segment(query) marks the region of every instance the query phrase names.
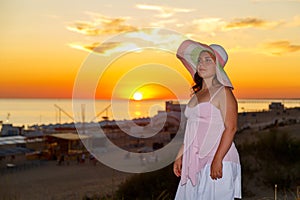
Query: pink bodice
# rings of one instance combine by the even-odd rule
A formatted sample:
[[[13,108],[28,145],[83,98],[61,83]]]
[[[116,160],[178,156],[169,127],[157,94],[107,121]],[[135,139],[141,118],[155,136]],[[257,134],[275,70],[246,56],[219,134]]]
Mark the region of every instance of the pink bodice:
[[[184,139],[184,148],[182,168],[181,179],[181,183],[185,184],[189,178],[194,186],[197,182],[196,178],[197,173],[201,171],[204,167],[206,165],[211,163],[219,145],[224,129],[224,122],[220,110],[216,107],[210,102],[202,102],[193,107],[186,106],[185,113],[186,118],[187,116],[187,122]],[[239,163],[239,156],[234,144],[232,142],[232,145],[228,152],[222,161],[228,161],[235,162]]]

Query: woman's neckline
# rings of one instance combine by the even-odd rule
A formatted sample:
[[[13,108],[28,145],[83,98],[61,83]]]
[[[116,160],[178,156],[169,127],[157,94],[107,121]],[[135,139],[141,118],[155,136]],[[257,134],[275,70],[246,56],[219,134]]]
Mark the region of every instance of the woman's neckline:
[[[221,89],[222,88],[224,87],[222,86],[220,87],[219,87],[215,93],[210,97],[209,101],[207,101],[199,102],[197,105],[193,106],[189,106],[190,101],[189,103],[188,101],[187,107],[192,108],[194,108],[200,105],[200,104],[204,104],[208,103],[212,105],[216,108],[218,109],[220,108],[218,108],[213,104],[211,102],[212,100]]]
[[[211,104],[211,102],[209,101],[202,101],[204,102],[199,102],[198,104],[194,106],[189,106],[187,103],[187,107],[191,108],[191,109],[196,107],[202,104],[208,103]]]
[[[205,102],[200,102],[196,105],[192,107],[187,104],[186,107],[190,108],[188,109],[193,109],[199,106],[199,105],[208,104],[217,109],[217,110],[221,110],[219,108],[212,103],[210,102],[212,101],[203,101]]]

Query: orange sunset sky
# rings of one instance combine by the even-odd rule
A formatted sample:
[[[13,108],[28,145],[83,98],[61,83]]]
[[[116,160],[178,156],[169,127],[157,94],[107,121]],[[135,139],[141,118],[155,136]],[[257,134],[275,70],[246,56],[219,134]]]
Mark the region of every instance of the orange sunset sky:
[[[225,69],[235,87],[234,92],[237,98],[300,98],[300,0],[231,0],[221,1],[217,0],[203,1],[187,0],[183,1],[171,0],[160,1],[152,0],[132,0],[128,1],[112,0],[108,1],[100,0],[83,1],[79,0],[1,0],[0,5],[1,30],[0,35],[0,64],[1,68],[0,79],[0,98],[72,98],[74,86],[80,86],[80,96],[87,97],[95,95],[98,99],[123,98],[129,98],[137,91],[142,92],[144,99],[168,99],[177,97],[188,98],[190,94],[190,87],[192,80],[187,71],[175,56],[174,52],[183,39],[190,38],[207,44],[216,43],[221,45],[228,51],[229,59]],[[139,47],[139,43],[133,43],[137,38],[152,47],[158,47],[150,49],[142,49],[132,52],[125,52]],[[164,34],[157,32],[155,28],[166,30]],[[111,60],[109,65],[105,64],[106,60]]]

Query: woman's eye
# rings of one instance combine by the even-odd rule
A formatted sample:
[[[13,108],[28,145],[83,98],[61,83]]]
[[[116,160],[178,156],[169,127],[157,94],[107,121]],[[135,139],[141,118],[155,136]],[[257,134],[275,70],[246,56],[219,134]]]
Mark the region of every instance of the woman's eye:
[[[212,59],[207,58],[207,59],[200,60],[202,59],[198,60],[198,64],[209,64],[213,62]]]

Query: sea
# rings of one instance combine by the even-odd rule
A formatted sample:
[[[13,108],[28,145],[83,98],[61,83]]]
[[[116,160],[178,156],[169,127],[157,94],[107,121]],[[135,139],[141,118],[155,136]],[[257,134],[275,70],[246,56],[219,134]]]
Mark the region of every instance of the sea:
[[[160,111],[165,111],[165,105],[167,100],[153,100],[131,101],[124,101],[118,100],[114,101],[108,100],[83,100],[61,99],[0,99],[0,122],[5,123],[10,123],[16,126],[20,126],[29,127],[35,125],[46,125],[50,124],[80,122],[78,121],[93,122],[100,121],[104,119],[115,120],[127,120],[137,118],[153,117]],[[279,102],[283,104],[285,108],[300,107],[300,99],[238,99],[238,112],[247,112],[268,111],[269,105],[273,102]],[[186,104],[189,100],[180,100],[180,104]]]

